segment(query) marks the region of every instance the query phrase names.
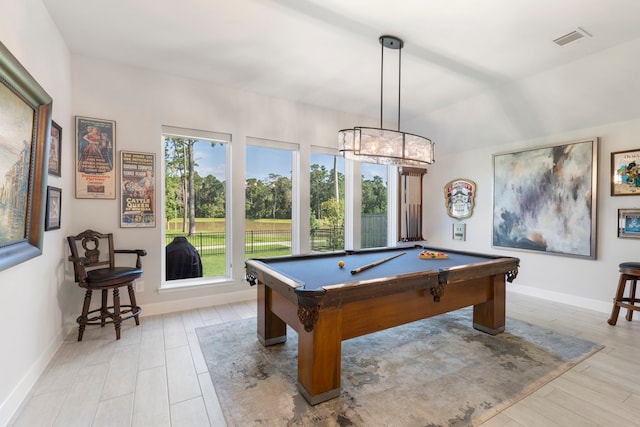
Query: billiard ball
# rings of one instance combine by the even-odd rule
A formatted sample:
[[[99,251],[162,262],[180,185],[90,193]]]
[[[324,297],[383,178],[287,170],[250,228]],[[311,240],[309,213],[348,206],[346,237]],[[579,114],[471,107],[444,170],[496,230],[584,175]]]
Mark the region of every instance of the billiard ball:
[[[345,264],[344,261],[343,262],[342,260],[338,262],[339,267],[342,268],[343,268]]]

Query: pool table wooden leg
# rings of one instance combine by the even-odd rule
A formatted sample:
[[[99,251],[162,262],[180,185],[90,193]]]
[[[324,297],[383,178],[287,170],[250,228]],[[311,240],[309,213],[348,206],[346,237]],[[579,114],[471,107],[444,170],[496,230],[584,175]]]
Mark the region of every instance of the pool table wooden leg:
[[[493,335],[503,332],[505,328],[505,320],[506,312],[505,308],[506,292],[505,280],[504,275],[499,275],[486,278],[489,282],[487,286],[487,301],[480,304],[474,305],[473,314],[473,327],[478,330]]]
[[[340,392],[342,325],[342,311],[338,308],[321,309],[312,331],[307,332],[301,327],[298,336],[298,389],[303,396],[312,406],[339,396]]]
[[[272,312],[273,302],[273,291],[262,283],[259,282],[257,296],[257,333],[259,341],[265,346],[268,346],[285,342],[286,340],[286,324],[282,319]]]

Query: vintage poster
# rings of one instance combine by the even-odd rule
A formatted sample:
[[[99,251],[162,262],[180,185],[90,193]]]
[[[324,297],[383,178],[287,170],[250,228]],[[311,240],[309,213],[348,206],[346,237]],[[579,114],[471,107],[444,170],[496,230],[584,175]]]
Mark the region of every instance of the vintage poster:
[[[132,227],[155,227],[155,155],[151,153],[142,153],[121,151],[121,227],[125,228]]]
[[[116,142],[115,121],[76,117],[76,198],[116,199],[116,178],[114,158]]]

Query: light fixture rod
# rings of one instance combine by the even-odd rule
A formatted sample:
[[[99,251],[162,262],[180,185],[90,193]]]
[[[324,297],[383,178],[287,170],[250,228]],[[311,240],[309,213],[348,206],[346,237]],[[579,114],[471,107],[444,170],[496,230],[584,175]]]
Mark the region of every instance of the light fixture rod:
[[[398,67],[398,111],[397,128],[400,132],[401,94],[401,54],[404,43],[403,40],[394,36],[384,35],[379,38],[381,46],[381,68],[380,91],[380,128],[383,128],[383,104],[384,70],[384,47],[399,50]]]
[[[383,86],[384,77],[383,79],[384,71],[384,50],[385,46],[383,40],[384,36],[380,38],[381,50],[381,68],[380,72],[381,76],[380,81],[380,128],[383,128],[383,90],[384,84]]]
[[[400,119],[401,107],[400,109],[401,101],[401,54],[402,50],[400,47],[399,51],[398,68],[398,117],[397,121],[398,131],[400,131]]]

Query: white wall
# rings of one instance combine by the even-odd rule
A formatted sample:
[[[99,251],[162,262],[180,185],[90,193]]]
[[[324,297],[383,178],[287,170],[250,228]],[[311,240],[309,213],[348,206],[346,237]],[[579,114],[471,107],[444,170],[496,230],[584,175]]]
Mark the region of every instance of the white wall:
[[[65,262],[64,239],[71,215],[70,192],[71,175],[68,170],[63,170],[62,178],[48,176],[48,184],[63,188],[62,201],[62,229],[45,232],[43,246],[43,255],[0,272],[0,294],[2,298],[2,308],[0,312],[0,337],[2,344],[0,355],[0,425],[4,425],[23,399],[59,346],[63,337],[62,327],[63,317],[82,302],[77,296],[78,288],[64,282],[64,266]],[[63,129],[62,150],[65,155],[70,151],[70,69],[69,52],[40,0],[25,0],[17,1],[1,0],[0,5],[0,40],[53,99],[53,118]],[[69,164],[70,158],[64,158],[63,168]]]

